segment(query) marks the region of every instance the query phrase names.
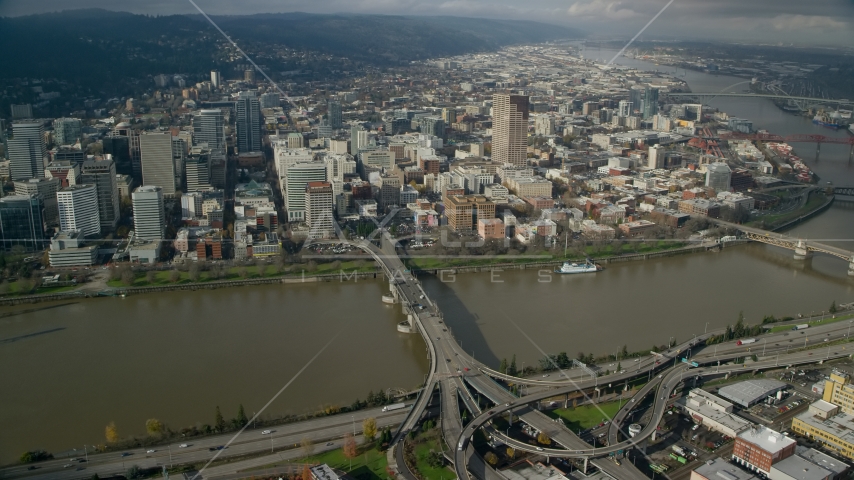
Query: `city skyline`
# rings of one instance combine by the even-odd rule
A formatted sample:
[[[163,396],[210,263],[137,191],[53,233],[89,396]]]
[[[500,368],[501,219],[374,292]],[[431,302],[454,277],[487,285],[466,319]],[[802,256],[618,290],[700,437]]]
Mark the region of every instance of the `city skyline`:
[[[622,38],[631,36],[630,29],[641,26],[667,3],[659,0],[641,0],[629,3],[618,0],[576,0],[568,3],[558,0],[541,0],[522,7],[509,0],[448,0],[437,4],[420,0],[364,0],[353,2],[330,0],[308,4],[291,0],[253,0],[241,3],[240,8],[222,0],[199,1],[199,7],[211,15],[237,15],[296,12],[332,14],[370,14],[426,16],[445,15],[463,17],[537,21],[580,29],[593,38]],[[710,3],[697,0],[682,0],[673,4],[640,39],[687,39],[732,42],[746,41],[767,44],[792,44],[822,46],[837,46],[854,45],[854,3],[842,0],[822,0],[806,3],[793,0],[742,2],[732,0]],[[117,7],[114,3],[103,0],[76,0],[70,9],[68,3],[60,0],[49,0],[35,4],[24,0],[9,0],[0,7],[0,16],[17,16],[84,8],[99,8],[149,15],[198,14],[191,3],[158,1]],[[668,28],[655,28],[666,23]]]

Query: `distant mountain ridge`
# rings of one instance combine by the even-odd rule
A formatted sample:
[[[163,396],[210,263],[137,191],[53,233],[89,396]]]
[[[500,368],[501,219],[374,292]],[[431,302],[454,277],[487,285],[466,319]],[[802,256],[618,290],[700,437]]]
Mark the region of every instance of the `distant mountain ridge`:
[[[174,15],[158,17],[94,9],[82,9],[28,16],[0,18],[0,43],[5,54],[4,68],[0,69],[0,78],[31,77],[58,77],[73,81],[87,79],[102,83],[115,82],[122,78],[138,78],[157,73],[202,73],[224,62],[217,55],[216,42],[221,40],[220,34],[200,15]],[[325,15],[296,12],[239,16],[213,16],[214,21],[235,41],[254,47],[277,44],[300,50],[315,51],[374,65],[401,65],[416,60],[492,50],[508,44],[540,42],[564,38],[577,38],[581,35],[573,29],[535,22],[468,18],[341,14]]]

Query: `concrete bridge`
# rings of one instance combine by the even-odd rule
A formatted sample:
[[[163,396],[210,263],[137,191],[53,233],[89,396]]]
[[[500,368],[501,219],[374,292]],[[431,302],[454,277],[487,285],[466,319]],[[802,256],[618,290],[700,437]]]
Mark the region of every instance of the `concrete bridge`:
[[[816,252],[834,256],[844,260],[848,263],[848,276],[854,276],[854,252],[815,241],[795,238],[779,233],[775,233],[742,225],[715,219],[714,222],[720,225],[742,231],[748,239],[755,241],[772,245],[794,251],[794,258],[798,260],[802,260],[807,258]]]

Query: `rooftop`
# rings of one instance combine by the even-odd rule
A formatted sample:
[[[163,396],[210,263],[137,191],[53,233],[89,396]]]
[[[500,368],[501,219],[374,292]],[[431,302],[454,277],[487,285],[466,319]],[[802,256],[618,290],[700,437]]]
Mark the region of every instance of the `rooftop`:
[[[694,472],[708,479],[721,480],[753,480],[757,478],[753,475],[731,464],[720,458],[715,458],[705,462],[704,464],[694,469]]]
[[[732,401],[737,404],[744,406],[748,406],[786,387],[785,383],[776,380],[768,379],[758,379],[745,381],[723,387],[718,390],[718,395]]]
[[[772,454],[782,450],[796,443],[794,440],[780,433],[763,426],[758,425],[739,433],[738,437]]]
[[[786,478],[790,478],[800,480],[824,480],[831,477],[831,472],[797,455],[793,455],[774,464],[771,468],[772,471],[777,470],[787,475]]]

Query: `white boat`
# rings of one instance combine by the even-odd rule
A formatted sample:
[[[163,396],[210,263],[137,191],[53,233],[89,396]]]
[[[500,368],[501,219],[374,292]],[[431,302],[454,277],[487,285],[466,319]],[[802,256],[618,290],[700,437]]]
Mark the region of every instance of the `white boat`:
[[[555,273],[562,274],[566,274],[589,273],[597,272],[600,268],[595,264],[589,260],[584,263],[577,263],[565,262],[560,269],[555,269]]]

